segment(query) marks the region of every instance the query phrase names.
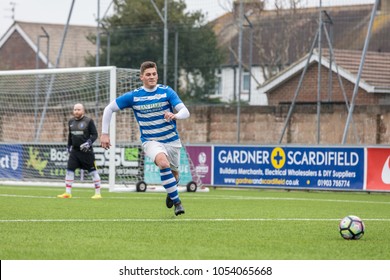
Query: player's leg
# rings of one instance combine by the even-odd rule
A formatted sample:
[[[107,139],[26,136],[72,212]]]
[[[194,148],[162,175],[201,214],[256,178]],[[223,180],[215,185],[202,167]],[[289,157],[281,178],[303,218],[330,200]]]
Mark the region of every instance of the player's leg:
[[[159,167],[160,171],[161,180],[163,185],[170,197],[174,204],[179,203],[180,203],[180,200],[179,195],[177,189],[177,183],[175,178],[170,167],[170,165],[166,154],[164,153],[160,153],[156,155],[155,160],[156,165]]]
[[[98,199],[102,198],[101,193],[101,179],[99,174],[97,170],[94,170],[88,173],[92,176],[90,177],[92,177],[95,189],[95,195],[90,198],[94,199]]]
[[[96,167],[95,161],[95,157],[93,151],[90,151],[86,153],[85,152],[82,158],[82,169],[87,170],[91,177],[93,181],[95,192],[95,194],[90,198],[95,199],[100,199],[102,198],[101,193],[101,179]]]
[[[177,182],[178,184],[179,182],[179,172],[173,169],[172,168],[171,166],[171,170]]]
[[[160,170],[161,180],[163,185],[167,192],[175,207],[174,211],[175,215],[178,215],[186,213],[179,197],[178,187],[177,186],[177,182],[172,172],[167,156],[163,153],[159,153],[156,157],[155,161],[157,166],[159,166]]]
[[[168,208],[172,208],[174,205],[174,203],[170,197],[168,193],[166,197],[166,207]],[[177,185],[178,187],[179,181],[179,172],[172,169],[172,168],[171,166],[171,170],[176,180]]]
[[[62,194],[57,196],[59,198],[72,198],[72,187],[74,180],[74,174],[75,174],[74,170],[70,170],[68,169],[66,170],[65,183],[66,189],[65,193]]]
[[[175,215],[184,214],[184,209],[181,204],[181,199],[180,201],[176,180],[172,172],[169,160],[168,159],[168,153],[165,147],[160,143],[153,141],[148,141],[143,144],[144,151],[147,156],[154,160],[155,164],[159,167],[162,184],[169,196],[175,206]]]
[[[176,181],[177,191],[178,189],[179,175],[179,171],[180,155],[181,147],[166,145],[166,147],[168,154],[168,161],[169,159],[171,169]],[[186,213],[181,203],[177,204],[178,203],[174,203],[175,207],[175,214],[178,215]]]
[[[75,170],[80,166],[79,162],[77,158],[76,151],[72,150],[69,156],[65,178],[65,185],[66,189],[65,193],[62,194],[57,196],[59,198],[72,198],[72,186],[74,182],[75,174]]]
[[[180,181],[178,168],[180,160],[180,147],[173,146],[169,145],[164,145],[165,149],[167,150],[168,158],[168,159],[170,163],[171,170],[176,180],[177,186],[178,188],[179,181],[179,179]],[[174,203],[169,196],[170,195],[167,195],[166,200],[166,206],[171,209],[174,205]]]

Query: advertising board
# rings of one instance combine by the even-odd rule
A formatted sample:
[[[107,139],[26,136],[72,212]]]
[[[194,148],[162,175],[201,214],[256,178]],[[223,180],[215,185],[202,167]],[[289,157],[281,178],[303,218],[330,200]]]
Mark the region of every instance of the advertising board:
[[[256,187],[305,188],[328,189],[351,190],[362,190],[364,179],[364,148],[342,147],[303,147],[259,146],[214,146],[214,185],[237,187],[237,186]]]

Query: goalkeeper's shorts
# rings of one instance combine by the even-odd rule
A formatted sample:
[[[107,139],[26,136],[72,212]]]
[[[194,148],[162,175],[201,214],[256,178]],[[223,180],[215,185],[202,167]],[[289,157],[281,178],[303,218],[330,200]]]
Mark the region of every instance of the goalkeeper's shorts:
[[[74,171],[77,169],[80,169],[87,170],[89,173],[95,170],[96,170],[95,157],[94,153],[91,151],[87,152],[83,152],[79,150],[74,149],[70,152],[67,166],[67,170]]]

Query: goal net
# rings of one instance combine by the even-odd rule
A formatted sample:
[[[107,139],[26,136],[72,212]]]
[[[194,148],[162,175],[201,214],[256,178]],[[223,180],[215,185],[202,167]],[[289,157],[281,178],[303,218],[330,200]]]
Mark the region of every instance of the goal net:
[[[0,183],[9,184],[59,185],[63,187],[68,156],[66,149],[68,133],[68,122],[72,115],[74,104],[81,103],[85,106],[86,114],[94,120],[100,136],[101,126],[101,118],[105,107],[109,102],[125,92],[135,89],[141,85],[139,78],[139,70],[110,67],[92,67],[82,68],[4,71],[0,71]],[[144,160],[140,147],[138,127],[134,119],[132,110],[123,110],[113,115],[110,131],[112,146],[116,149],[104,150],[99,145],[99,139],[94,144],[94,148],[97,166],[102,179],[102,183],[110,186],[110,190],[117,184],[127,185],[142,181]],[[91,178],[87,173],[77,171],[75,180],[85,184],[91,185]]]

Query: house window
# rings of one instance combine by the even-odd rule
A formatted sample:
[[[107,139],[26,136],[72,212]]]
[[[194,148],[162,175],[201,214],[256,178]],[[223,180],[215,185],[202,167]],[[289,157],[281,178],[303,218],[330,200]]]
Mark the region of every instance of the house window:
[[[248,72],[243,72],[242,79],[242,91],[247,92],[251,91],[250,90],[250,73]]]

